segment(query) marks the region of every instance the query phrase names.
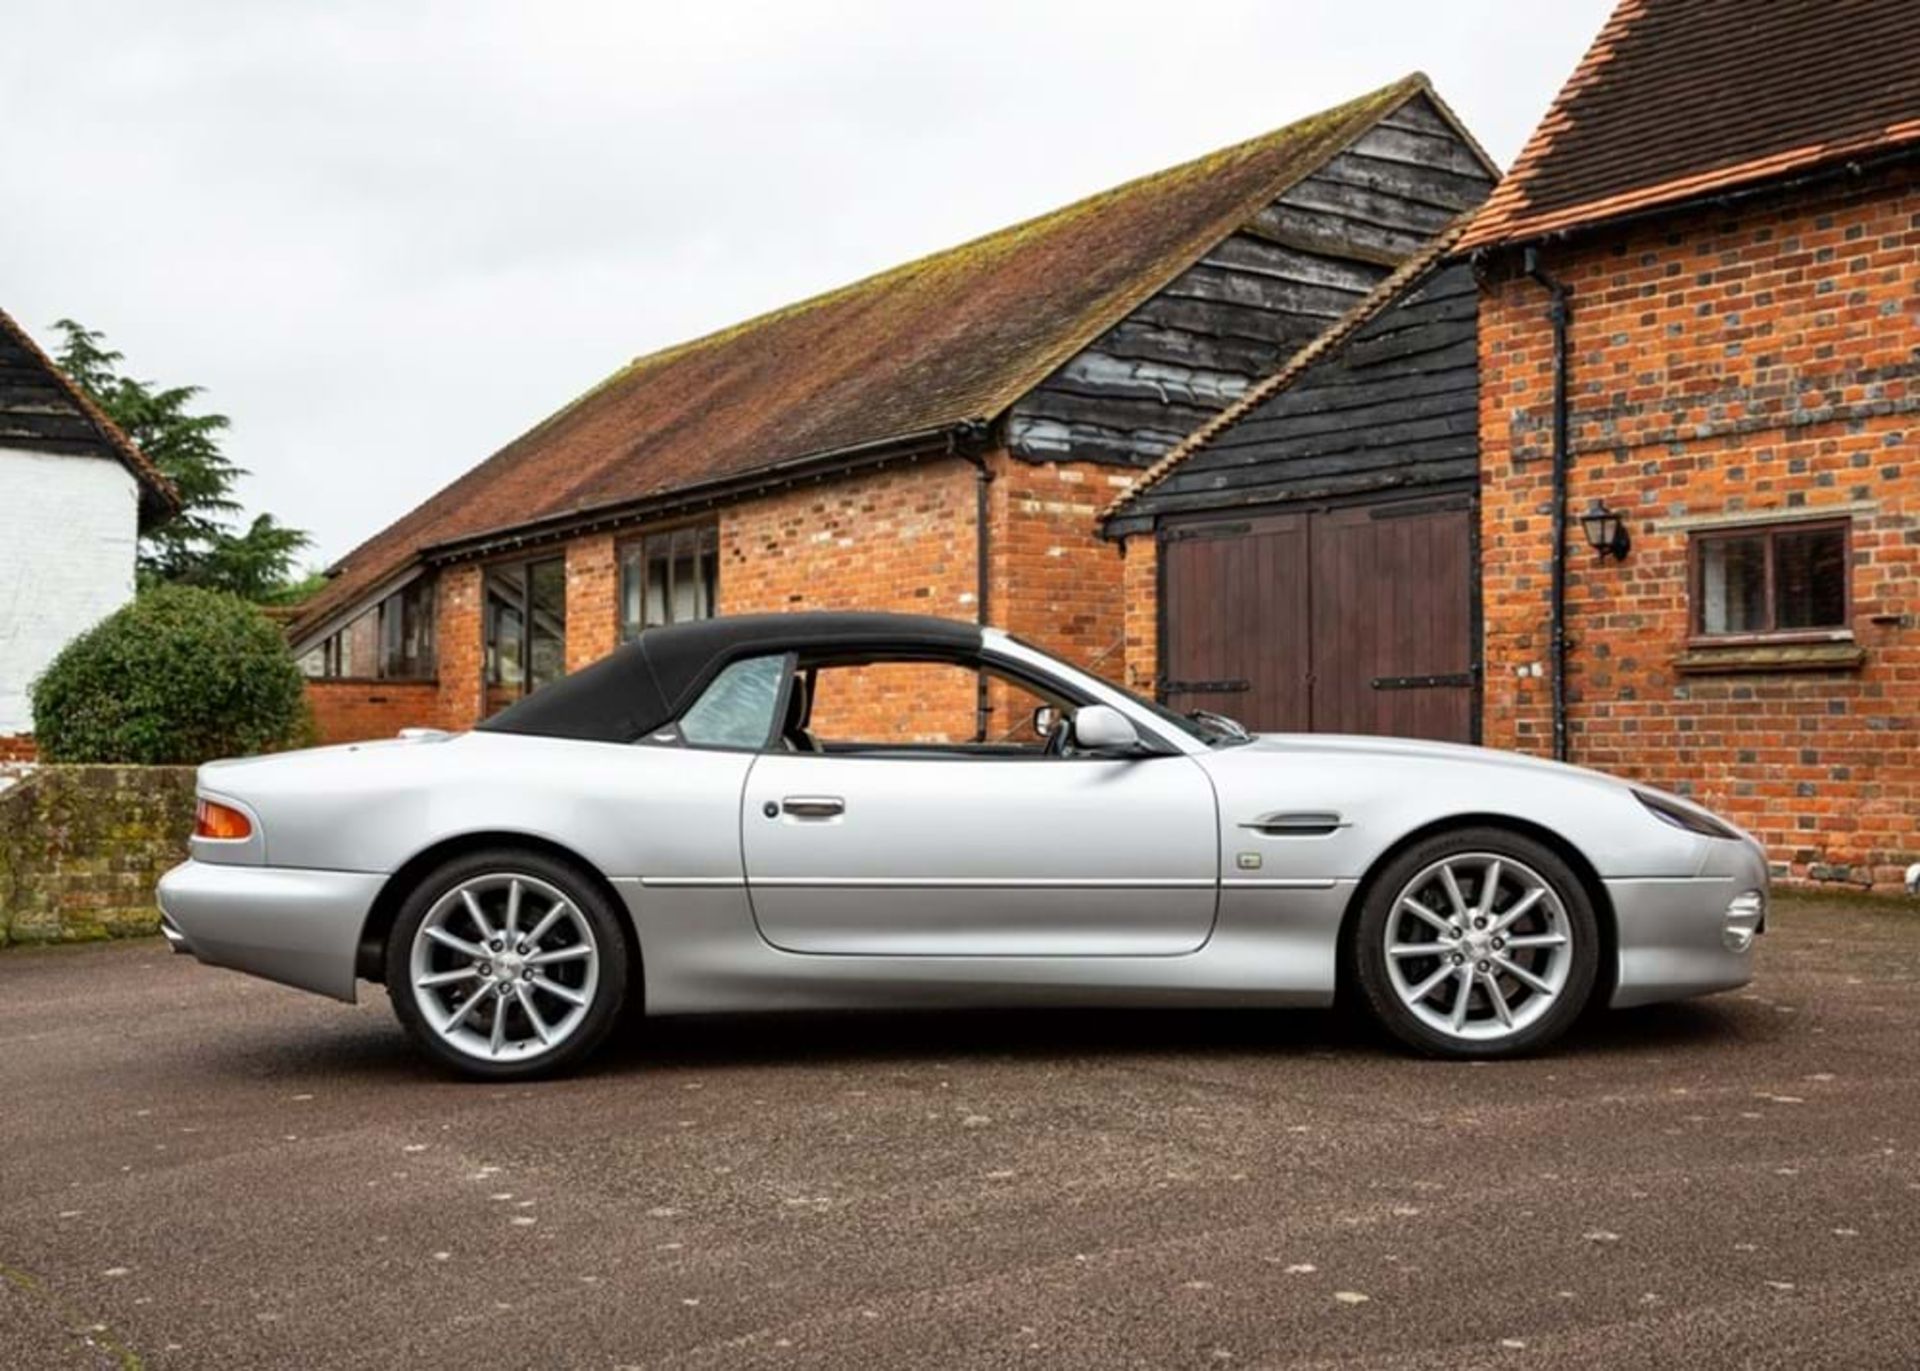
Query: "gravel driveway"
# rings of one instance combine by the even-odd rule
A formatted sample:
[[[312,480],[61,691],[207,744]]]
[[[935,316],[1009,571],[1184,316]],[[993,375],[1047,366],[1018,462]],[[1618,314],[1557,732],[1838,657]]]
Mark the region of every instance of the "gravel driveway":
[[[648,1025],[582,1078],[504,1089],[435,1077],[409,1050],[377,989],[353,1009],[172,958],[157,942],[0,953],[0,1366],[966,1367],[1914,1364],[1920,1289],[1920,905],[1795,901],[1781,904],[1749,992],[1601,1019],[1544,1060],[1471,1066],[1409,1060],[1329,1014],[1180,1012],[728,1019]]]

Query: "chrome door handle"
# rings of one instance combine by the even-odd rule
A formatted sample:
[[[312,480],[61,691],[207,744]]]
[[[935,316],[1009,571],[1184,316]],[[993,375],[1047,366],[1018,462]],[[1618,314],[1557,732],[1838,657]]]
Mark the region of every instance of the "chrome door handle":
[[[843,815],[846,806],[843,798],[830,796],[788,796],[783,800],[782,807],[787,814],[800,818],[829,818]]]

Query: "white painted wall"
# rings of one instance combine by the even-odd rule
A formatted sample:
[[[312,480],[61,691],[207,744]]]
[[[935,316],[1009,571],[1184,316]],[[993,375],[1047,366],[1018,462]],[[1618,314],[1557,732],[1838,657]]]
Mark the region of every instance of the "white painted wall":
[[[103,457],[57,455],[0,448],[0,736],[32,731],[29,689],[33,680],[66,643],[132,597],[134,584],[139,492],[133,476],[119,462]]]

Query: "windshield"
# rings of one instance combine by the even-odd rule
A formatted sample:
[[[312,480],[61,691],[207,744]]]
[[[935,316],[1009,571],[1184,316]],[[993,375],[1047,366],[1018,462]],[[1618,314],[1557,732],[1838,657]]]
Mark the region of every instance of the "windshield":
[[[1102,676],[1096,678],[1102,687],[1119,695],[1148,713],[1159,722],[1189,738],[1211,747],[1231,746],[1250,741],[1251,733],[1236,721],[1223,715],[1201,710],[1182,715],[1151,699],[1139,695],[1116,682]],[[1071,674],[1079,671],[1015,635],[1006,634],[1007,640],[1043,657]]]

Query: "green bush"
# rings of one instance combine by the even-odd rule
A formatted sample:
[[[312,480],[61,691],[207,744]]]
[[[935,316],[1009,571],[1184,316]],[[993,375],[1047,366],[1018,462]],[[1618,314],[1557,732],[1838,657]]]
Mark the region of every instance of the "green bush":
[[[234,595],[183,586],[163,585],[148,590],[65,647],[32,688],[34,734],[39,755],[47,761],[162,765],[198,763],[213,758],[272,750],[298,740],[304,716],[303,682],[281,631],[257,607]]]

